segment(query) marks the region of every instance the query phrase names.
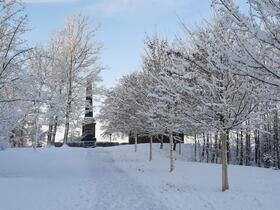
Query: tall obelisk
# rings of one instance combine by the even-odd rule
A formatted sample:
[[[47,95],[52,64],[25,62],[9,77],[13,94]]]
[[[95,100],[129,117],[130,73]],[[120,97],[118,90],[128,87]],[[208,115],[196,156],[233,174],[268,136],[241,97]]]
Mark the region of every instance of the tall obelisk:
[[[95,132],[95,124],[96,126],[95,120],[93,117],[93,99],[92,95],[93,95],[92,83],[89,81],[87,83],[86,92],[86,96],[85,115],[82,130],[82,140],[81,140],[84,144],[86,146],[95,146],[96,141]]]

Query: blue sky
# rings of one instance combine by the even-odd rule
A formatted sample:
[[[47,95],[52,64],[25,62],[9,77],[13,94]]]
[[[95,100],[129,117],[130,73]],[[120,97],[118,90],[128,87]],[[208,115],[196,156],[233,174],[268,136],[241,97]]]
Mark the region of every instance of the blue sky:
[[[143,41],[146,35],[152,35],[157,32],[163,37],[170,39],[182,32],[178,21],[178,17],[191,26],[201,23],[203,18],[209,18],[210,14],[210,0],[25,0],[30,22],[31,31],[26,35],[31,44],[42,43],[46,45],[53,31],[62,27],[65,16],[67,16],[81,11],[93,18],[93,25],[102,25],[96,38],[104,44],[104,49],[101,62],[109,68],[102,73],[103,83],[107,87],[111,87],[123,75],[129,72],[141,69],[141,55],[143,55]]]

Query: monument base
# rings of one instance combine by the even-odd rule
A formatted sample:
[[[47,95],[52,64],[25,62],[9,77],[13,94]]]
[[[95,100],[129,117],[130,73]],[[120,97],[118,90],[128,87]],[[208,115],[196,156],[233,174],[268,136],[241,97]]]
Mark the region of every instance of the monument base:
[[[96,137],[95,139],[94,135],[88,134],[84,136],[83,136],[81,140],[82,143],[84,147],[95,147],[96,145]]]

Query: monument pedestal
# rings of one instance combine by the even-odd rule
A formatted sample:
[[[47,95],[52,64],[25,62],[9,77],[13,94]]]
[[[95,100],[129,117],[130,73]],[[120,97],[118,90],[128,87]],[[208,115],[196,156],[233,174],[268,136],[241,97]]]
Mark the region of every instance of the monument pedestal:
[[[82,132],[82,138],[81,140],[85,146],[89,146],[94,147],[96,143],[95,131],[95,127],[96,123],[95,124],[93,117],[91,120],[94,122],[85,122],[83,123]]]

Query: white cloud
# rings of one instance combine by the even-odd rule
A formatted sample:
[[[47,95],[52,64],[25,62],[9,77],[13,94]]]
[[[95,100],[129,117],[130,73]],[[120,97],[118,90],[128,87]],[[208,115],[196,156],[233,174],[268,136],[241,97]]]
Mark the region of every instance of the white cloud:
[[[175,10],[179,8],[184,5],[188,4],[190,0],[100,0],[93,3],[93,10],[96,12],[101,13],[104,15],[110,16],[114,16],[120,14],[129,12],[130,13],[141,12],[145,12],[147,8],[150,12],[154,11],[156,13],[161,12],[158,10]]]
[[[71,3],[76,1],[78,0],[23,0],[23,2],[32,4],[41,3]]]

